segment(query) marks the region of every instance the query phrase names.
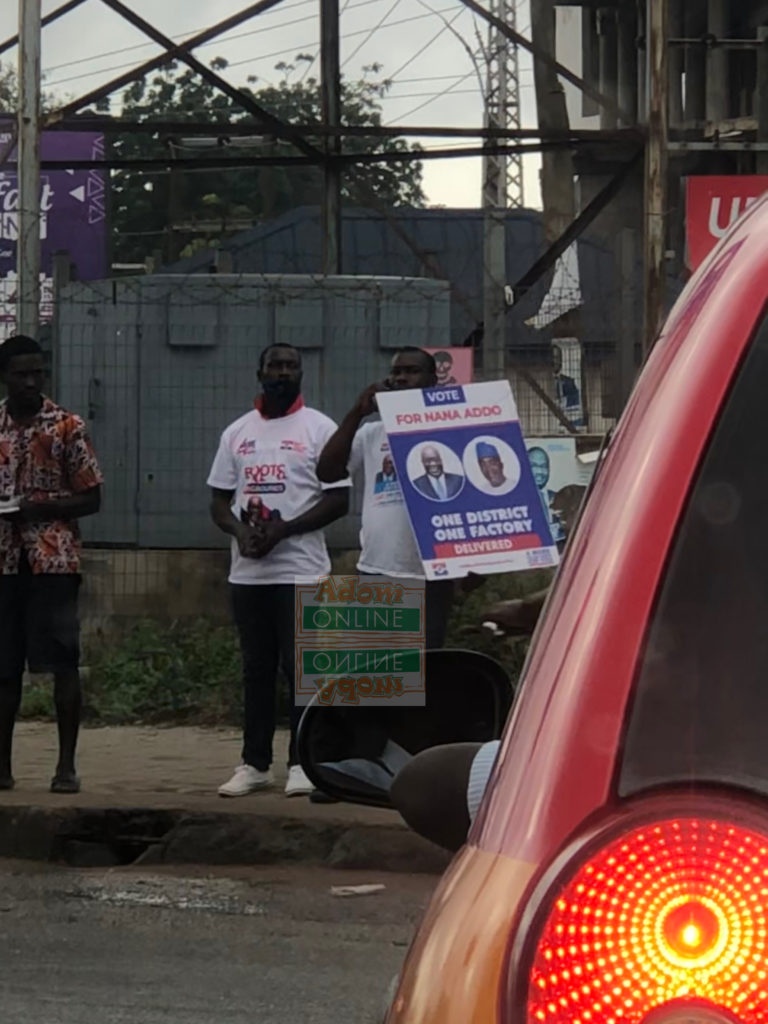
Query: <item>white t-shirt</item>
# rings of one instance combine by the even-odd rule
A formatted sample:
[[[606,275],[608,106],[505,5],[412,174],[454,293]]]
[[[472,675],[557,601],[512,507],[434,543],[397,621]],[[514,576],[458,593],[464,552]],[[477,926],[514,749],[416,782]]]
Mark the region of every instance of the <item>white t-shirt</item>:
[[[388,474],[389,464],[385,466],[385,457],[391,458],[389,443],[382,421],[374,421],[359,427],[353,442],[348,469],[351,475],[362,471],[364,491],[360,539],[361,553],[357,568],[361,571],[401,578],[424,579],[424,570],[397,477]]]
[[[301,404],[286,416],[268,420],[255,408],[224,430],[207,482],[210,487],[234,492],[233,513],[239,520],[244,511],[255,519],[281,518],[287,521],[299,517],[317,504],[325,487],[317,480],[316,465],[323,448],[336,429],[334,422],[324,414]],[[331,568],[323,530],[285,538],[263,559],[244,558],[233,537],[230,582],[238,584],[293,584],[298,579],[314,579],[330,572]],[[330,486],[349,486],[348,480]]]

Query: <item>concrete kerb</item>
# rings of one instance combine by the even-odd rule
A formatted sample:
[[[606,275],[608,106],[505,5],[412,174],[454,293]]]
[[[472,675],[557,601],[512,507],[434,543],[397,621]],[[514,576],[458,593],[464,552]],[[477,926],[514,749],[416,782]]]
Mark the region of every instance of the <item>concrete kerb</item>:
[[[357,824],[339,820],[303,820],[297,817],[262,814],[197,813],[184,809],[70,807],[62,808],[18,805],[0,806],[0,857],[63,863],[79,867],[174,864],[201,865],[246,865],[292,863],[348,869],[441,874],[451,858],[442,850],[400,826]]]
[[[130,727],[85,729],[81,736],[79,766],[84,785],[79,795],[52,795],[47,789],[57,754],[56,732],[50,723],[19,723],[17,727],[14,764],[16,790],[0,793],[0,856],[98,867],[137,864],[256,865],[282,862],[367,870],[441,873],[450,858],[439,849],[408,830],[396,812],[347,804],[315,805],[303,797],[286,798],[282,792],[287,776],[288,734],[282,729],[275,734],[274,787],[238,800],[223,800],[216,791],[240,758],[241,734],[228,729]]]

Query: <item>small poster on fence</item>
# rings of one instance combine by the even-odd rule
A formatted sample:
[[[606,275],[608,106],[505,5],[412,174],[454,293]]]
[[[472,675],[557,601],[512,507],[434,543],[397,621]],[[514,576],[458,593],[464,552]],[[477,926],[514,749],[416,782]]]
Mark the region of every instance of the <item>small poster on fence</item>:
[[[458,384],[463,385],[471,383],[473,378],[473,348],[443,348],[445,349],[429,348],[425,350],[434,357],[436,366],[437,384],[442,387]]]
[[[501,381],[440,388],[380,393],[377,400],[427,578],[431,580],[550,567],[558,563],[558,552],[533,475],[509,382]]]

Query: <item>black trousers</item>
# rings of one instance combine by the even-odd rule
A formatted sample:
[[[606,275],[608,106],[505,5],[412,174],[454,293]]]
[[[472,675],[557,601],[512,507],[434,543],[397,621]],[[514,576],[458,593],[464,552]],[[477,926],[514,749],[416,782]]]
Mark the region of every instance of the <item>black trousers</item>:
[[[81,581],[80,574],[33,574],[26,559],[22,558],[18,575],[0,575],[0,679],[20,681],[26,665],[31,672],[55,674],[76,671],[79,665],[80,653],[80,628],[78,612],[78,598]]]
[[[244,709],[244,729],[243,762],[264,772],[272,765],[276,712],[276,686],[279,666],[287,679],[290,710],[290,729],[289,766],[297,764],[296,747],[296,732],[304,708],[295,706],[295,649],[294,645],[295,617],[295,587],[291,584],[261,585],[230,584],[230,588],[234,617],[239,634],[243,665]]]
[[[427,650],[439,649],[444,646],[447,626],[453,604],[455,580],[435,580],[425,582],[425,645]]]

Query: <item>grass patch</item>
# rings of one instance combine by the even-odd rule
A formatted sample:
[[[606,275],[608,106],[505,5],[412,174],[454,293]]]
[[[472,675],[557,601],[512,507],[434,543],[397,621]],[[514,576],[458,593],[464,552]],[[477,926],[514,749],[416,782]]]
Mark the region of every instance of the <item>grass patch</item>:
[[[167,623],[144,619],[114,637],[90,641],[84,649],[84,721],[97,725],[165,724],[240,725],[242,716],[241,671],[239,648],[234,628],[209,624],[204,620]],[[528,647],[528,641],[497,639],[480,628],[484,609],[495,602],[521,597],[546,585],[552,574],[537,572],[488,577],[479,589],[456,600],[445,646],[482,651],[501,663],[515,683],[519,676]],[[35,676],[24,692],[20,718],[53,720],[52,686],[48,679]],[[287,721],[287,685],[279,690],[278,713],[281,720]]]

